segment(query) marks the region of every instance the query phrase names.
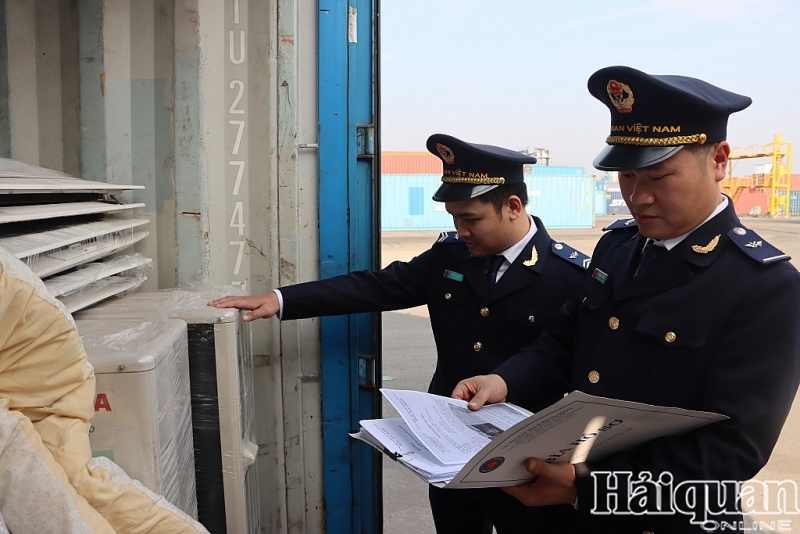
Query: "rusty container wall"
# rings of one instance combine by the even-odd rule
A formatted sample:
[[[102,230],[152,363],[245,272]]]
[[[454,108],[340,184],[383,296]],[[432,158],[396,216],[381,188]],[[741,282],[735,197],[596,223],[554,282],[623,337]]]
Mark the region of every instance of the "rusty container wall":
[[[135,250],[155,261],[144,289],[228,287],[250,293],[264,293],[274,287],[318,277],[317,190],[317,3],[303,0],[68,0],[53,2],[6,0],[0,3],[0,117],[0,156],[59,170],[90,180],[146,186],[123,200],[147,204],[135,215],[148,218],[150,235]],[[321,532],[324,527],[319,370],[319,334],[316,320],[290,322],[281,327],[275,319],[254,324],[256,416],[262,532]]]

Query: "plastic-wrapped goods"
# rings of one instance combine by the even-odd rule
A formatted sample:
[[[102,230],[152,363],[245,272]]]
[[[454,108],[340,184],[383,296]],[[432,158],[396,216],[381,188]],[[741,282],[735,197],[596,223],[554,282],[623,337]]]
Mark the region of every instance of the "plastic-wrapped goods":
[[[137,290],[147,280],[146,269],[153,261],[139,254],[127,256],[120,256],[104,261],[85,264],[65,274],[47,278],[44,282],[46,288],[57,298],[61,301],[70,313],[74,313],[111,297],[123,295]],[[124,272],[124,276],[117,275]]]
[[[105,456],[121,467],[127,474],[193,517],[197,518],[197,509],[190,397],[187,328],[184,321],[156,317],[152,320],[76,320],[77,329],[96,377],[95,412],[89,436],[94,457]]]
[[[12,439],[5,442],[0,460],[10,460],[12,447],[20,445],[25,460],[35,463],[42,473],[41,478],[13,476],[0,485],[3,519],[13,532],[54,532],[62,529],[28,527],[28,505],[17,500],[21,507],[12,509],[8,503],[27,494],[32,479],[49,480],[52,491],[63,490],[60,510],[69,515],[76,511],[93,533],[141,534],[159,532],[188,534],[208,531],[201,524],[154,492],[131,480],[121,469],[106,458],[92,458],[89,434],[95,404],[96,378],[71,317],[60,302],[49,293],[42,282],[18,259],[0,247],[0,401],[0,411],[14,420],[14,428],[8,427]],[[56,498],[45,501],[38,499],[32,504],[42,513],[58,514]],[[23,461],[12,459],[9,465],[15,469],[23,465]],[[68,525],[66,516],[59,526]]]
[[[37,276],[44,278],[63,272],[76,266],[102,258],[133,245],[148,236],[149,232],[144,227],[149,222],[145,219],[107,219],[107,220],[52,227],[41,227],[39,231],[27,231],[30,233],[9,233],[0,238],[0,245],[25,263]]]
[[[69,273],[50,277],[43,281],[45,286],[51,294],[57,298],[65,297],[79,292],[94,283],[115,275],[133,271],[137,278],[146,278],[145,268],[152,266],[152,259],[137,253],[130,255],[119,256],[103,261],[84,264]]]
[[[146,219],[126,219],[108,218],[100,221],[75,221],[71,224],[54,224],[50,221],[28,224],[24,226],[3,227],[3,237],[0,237],[0,245],[19,259],[70,246],[80,242],[131,229],[139,229],[150,222]]]
[[[230,293],[230,287],[190,291],[179,289],[151,292],[140,292],[108,300],[76,314],[77,320],[137,318],[149,320],[160,315],[185,321],[188,326],[189,357],[198,505],[198,520],[213,534],[231,532],[250,534],[259,533],[260,523],[257,477],[255,461],[257,452],[254,424],[253,391],[253,371],[249,324],[242,322],[240,311],[233,309],[219,309],[205,306],[209,300]]]

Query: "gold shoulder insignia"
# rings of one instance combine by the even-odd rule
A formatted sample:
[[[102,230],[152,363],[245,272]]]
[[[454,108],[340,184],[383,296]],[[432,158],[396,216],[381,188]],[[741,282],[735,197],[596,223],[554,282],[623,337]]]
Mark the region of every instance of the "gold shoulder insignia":
[[[716,235],[706,246],[694,245],[691,247],[694,252],[701,254],[707,254],[715,249],[720,239],[720,235]]]
[[[538,253],[535,247],[535,245],[532,249],[531,257],[530,259],[523,262],[523,265],[528,267],[533,266],[537,263],[538,259]]]

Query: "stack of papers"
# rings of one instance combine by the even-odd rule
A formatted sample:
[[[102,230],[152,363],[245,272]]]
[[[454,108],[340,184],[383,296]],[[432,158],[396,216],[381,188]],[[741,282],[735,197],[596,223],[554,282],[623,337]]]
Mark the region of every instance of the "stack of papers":
[[[465,401],[414,391],[382,389],[383,394],[402,417],[360,421],[360,432],[350,435],[375,447],[411,470],[427,482],[442,487],[495,487],[521,484],[533,478],[524,468],[525,460],[533,456],[551,462],[581,462],[631,447],[657,437],[684,432],[728,417],[719,414],[656,406],[588,395],[577,391],[535,414],[508,403],[488,405],[477,411],[469,410]]]

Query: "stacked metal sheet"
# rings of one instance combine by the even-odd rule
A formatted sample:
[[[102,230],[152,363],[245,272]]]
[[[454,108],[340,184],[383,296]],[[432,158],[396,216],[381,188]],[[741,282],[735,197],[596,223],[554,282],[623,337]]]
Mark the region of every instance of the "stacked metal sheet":
[[[129,248],[149,235],[147,230],[148,220],[133,217],[134,210],[145,206],[141,203],[123,203],[116,197],[125,191],[143,189],[143,186],[111,184],[80,179],[63,173],[0,157],[0,245],[25,263],[63,303],[69,312],[75,312],[110,297],[135,290],[146,280],[145,269],[153,261],[140,255],[127,253]]]

